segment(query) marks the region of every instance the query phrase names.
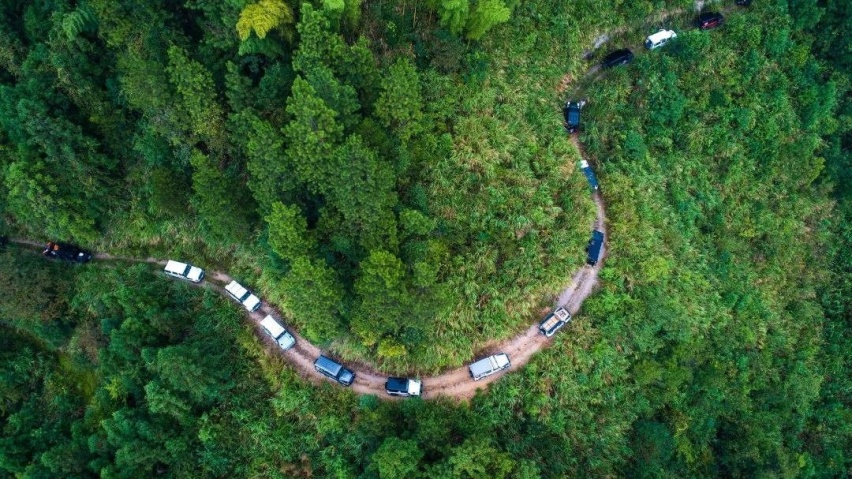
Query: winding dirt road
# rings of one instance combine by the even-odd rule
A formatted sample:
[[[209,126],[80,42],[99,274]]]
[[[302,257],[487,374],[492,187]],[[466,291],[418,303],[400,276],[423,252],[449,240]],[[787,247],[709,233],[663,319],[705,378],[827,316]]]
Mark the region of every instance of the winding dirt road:
[[[476,381],[471,380],[466,366],[450,370],[442,374],[423,379],[423,398],[428,399],[443,395],[459,399],[467,399],[473,396],[476,390],[484,388],[512,369],[520,367],[527,363],[533,355],[550,341],[540,333],[536,322],[523,333],[491,347],[494,352],[503,352],[509,355],[513,368]],[[296,339],[296,346],[285,352],[281,351],[273,340],[263,333],[259,323],[267,314],[279,318],[285,317],[275,307],[264,302],[258,310],[247,314],[251,319],[257,334],[270,350],[281,354],[306,378],[314,382],[331,381],[316,372],[313,366],[316,359],[322,354],[321,350],[289,327],[288,329]],[[556,306],[566,307],[573,316],[578,312],[583,301],[593,292],[602,263],[600,260],[595,267],[584,266],[574,276],[571,283],[559,296]],[[352,368],[357,375],[351,389],[360,394],[374,394],[384,398],[390,398],[385,393],[384,386],[387,376],[361,365]],[[224,286],[233,279],[223,271],[208,271],[204,285],[227,297]],[[137,258],[117,256],[106,253],[97,253],[94,258],[101,261],[123,261],[153,264],[162,266],[166,264],[166,260],[154,258]],[[597,209],[597,216],[591,227],[605,232],[605,213],[603,199],[596,192],[593,196]],[[10,242],[37,248],[43,247],[43,243],[21,238],[11,238]]]
[[[435,376],[423,378],[423,399],[445,396],[460,399],[469,399],[480,389],[499,379],[505,374],[526,364],[536,352],[547,346],[550,340],[539,333],[537,321],[523,333],[490,347],[488,351],[478,355],[476,359],[498,352],[509,354],[512,368],[474,382],[469,376],[467,366],[456,368]],[[283,353],[271,338],[263,333],[259,323],[268,313],[280,319],[284,317],[280,312],[266,302],[258,311],[246,314],[251,318],[257,334],[269,350],[283,355],[306,379],[316,383],[330,380],[318,374],[312,366],[322,351],[290,328],[289,330],[297,340],[295,347]],[[585,266],[575,273],[569,286],[559,294],[555,307],[565,307],[573,316],[578,313],[585,299],[593,293],[606,253],[606,241],[599,261],[595,267]],[[383,399],[389,399],[383,387],[387,377],[366,366],[360,365],[352,368],[356,374],[356,379],[350,388],[359,394],[374,394]],[[598,212],[590,229],[603,231],[607,240],[605,206],[599,191],[592,194]],[[231,281],[231,277],[220,271],[208,271],[205,284],[226,296],[224,285]],[[117,256],[99,252],[94,259],[106,261],[123,261],[165,265],[166,260],[154,258],[137,258]],[[653,14],[644,20],[664,21],[685,13],[682,8]],[[586,52],[587,56],[600,47],[616,34],[628,29],[624,29],[597,37],[591,50]],[[587,82],[595,81],[601,74],[599,66],[594,64],[582,77]],[[43,243],[23,238],[11,238],[10,242],[37,248],[43,247]],[[584,158],[576,134],[570,138]],[[577,85],[572,95],[577,96],[582,90],[582,85]],[[699,10],[704,1],[696,0],[695,9]],[[560,91],[564,91],[570,81],[561,86]],[[722,9],[727,13],[729,9]]]

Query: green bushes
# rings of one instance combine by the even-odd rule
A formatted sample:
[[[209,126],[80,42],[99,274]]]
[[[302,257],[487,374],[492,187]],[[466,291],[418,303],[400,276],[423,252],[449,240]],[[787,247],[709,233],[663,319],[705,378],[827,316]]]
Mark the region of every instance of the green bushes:
[[[682,31],[674,43],[588,85],[577,83],[583,51],[598,34],[655,5],[527,2],[516,6],[515,17],[469,46],[441,30],[439,18],[393,2],[364,5],[361,41],[352,2],[327,2],[329,9],[294,8],[300,34],[293,49],[279,25],[259,43],[239,42],[235,28],[243,4],[148,5],[90,0],[98,28],[65,4],[3,6],[0,54],[0,157],[5,213],[22,232],[69,236],[88,242],[102,232],[116,248],[184,254],[263,281],[266,297],[285,307],[300,331],[351,358],[379,358],[382,369],[427,372],[466,361],[486,340],[508,336],[528,324],[579,265],[594,210],[574,152],[559,126],[557,86],[586,87],[582,142],[597,167],[608,210],[609,253],[598,290],[550,348],[470,402],[387,402],[300,380],[279,356],[265,354],[233,305],[211,293],[159,280],[142,267],[96,263],[73,269],[9,247],[0,264],[0,475],[42,477],[523,477],[841,476],[849,469],[848,326],[849,297],[848,108],[849,70],[842,44],[849,22],[834,5],[820,18],[807,3],[801,20],[789,17],[784,2],[731,12],[725,27],[712,32]],[[29,197],[40,188],[54,195],[37,204]],[[54,26],[41,8],[63,14]],[[223,245],[241,234],[251,239],[237,246]],[[219,206],[223,197],[248,198],[254,198]]]

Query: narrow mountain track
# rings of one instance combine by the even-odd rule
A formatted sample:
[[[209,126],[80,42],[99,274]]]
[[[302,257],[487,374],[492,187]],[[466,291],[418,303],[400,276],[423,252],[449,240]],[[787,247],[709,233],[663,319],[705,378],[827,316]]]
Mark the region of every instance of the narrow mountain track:
[[[539,317],[536,322],[520,334],[489,347],[487,352],[481,352],[476,358],[497,352],[508,353],[512,365],[510,369],[476,381],[471,380],[466,366],[455,368],[434,376],[423,378],[423,399],[429,399],[444,396],[461,400],[473,397],[476,391],[498,380],[504,375],[523,366],[530,361],[534,354],[548,345],[551,340],[539,333],[537,325]],[[609,237],[606,230],[605,204],[601,192],[597,191],[592,195],[596,208],[596,216],[589,228],[603,231],[606,239],[601,254],[601,259],[594,267],[584,266],[574,274],[569,285],[558,295],[555,307],[565,307],[574,317],[580,310],[583,303],[594,291],[599,281],[598,276],[606,256],[606,248]],[[272,340],[261,331],[260,322],[268,313],[280,319],[284,317],[274,306],[264,303],[256,312],[246,313],[250,318],[259,337],[270,350],[280,354],[304,377],[314,383],[332,382],[314,370],[313,363],[322,353],[321,349],[311,343],[291,328],[287,328],[296,339],[296,346],[283,353]],[[353,365],[347,364],[356,374],[356,378],[350,389],[360,394],[374,394],[384,399],[390,399],[385,393],[384,386],[387,376],[363,364]],[[208,271],[204,285],[226,296],[224,285],[233,280],[226,273],[218,271]],[[576,97],[584,90],[583,85],[596,81],[604,74],[599,65],[595,64],[590,67],[574,86],[572,96]],[[166,260],[154,258],[137,258],[98,253],[93,257],[99,261],[122,261],[166,265]],[[661,22],[686,13],[682,8],[650,14],[643,22],[654,21]],[[630,29],[627,27],[598,36],[592,49],[586,52],[588,56],[615,35],[626,33]],[[41,249],[45,243],[23,238],[10,238],[9,242]],[[573,79],[567,76],[558,89],[562,92],[567,90]],[[571,140],[584,158],[583,149],[576,135],[572,135]],[[698,0],[694,7],[698,11],[705,2]],[[721,9],[725,13],[731,11],[729,7]]]
[[[315,383],[329,380],[315,371],[313,365],[315,361],[322,353],[321,349],[311,343],[291,328],[287,328],[296,339],[296,345],[286,352],[282,351],[262,333],[260,323],[267,314],[280,318],[285,317],[273,306],[264,302],[257,311],[244,313],[251,319],[257,333],[268,348],[279,353],[299,371],[301,375]],[[435,376],[423,378],[423,398],[428,399],[446,395],[458,399],[469,399],[480,389],[499,379],[506,371],[475,381],[469,376],[467,366],[462,366]],[[512,369],[520,367],[527,363],[535,353],[547,345],[550,340],[539,333],[536,323],[519,335],[492,346],[490,350],[507,353],[512,361]],[[584,266],[573,277],[570,284],[558,297],[557,306],[566,307],[573,316],[578,312],[582,303],[593,292],[602,261],[594,267]],[[387,399],[384,388],[387,376],[364,365],[346,365],[356,373],[356,378],[350,389],[360,394],[374,394]],[[206,271],[206,282],[200,286],[210,288],[227,297],[224,286],[233,279],[226,273],[219,271]],[[167,260],[149,257],[139,258],[112,255],[107,253],[99,253],[93,256],[96,261],[121,261],[165,266]],[[594,194],[598,214],[590,227],[601,229],[605,223],[604,203],[600,195]],[[44,243],[22,238],[11,238],[9,242],[41,249]]]

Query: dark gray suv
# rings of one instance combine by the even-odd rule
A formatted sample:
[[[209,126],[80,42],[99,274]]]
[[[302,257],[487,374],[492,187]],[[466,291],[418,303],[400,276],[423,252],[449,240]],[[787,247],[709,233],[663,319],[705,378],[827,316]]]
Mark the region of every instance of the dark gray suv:
[[[315,369],[320,373],[336,381],[344,386],[350,386],[354,380],[355,376],[353,372],[328,357],[322,355],[315,361],[314,365]]]

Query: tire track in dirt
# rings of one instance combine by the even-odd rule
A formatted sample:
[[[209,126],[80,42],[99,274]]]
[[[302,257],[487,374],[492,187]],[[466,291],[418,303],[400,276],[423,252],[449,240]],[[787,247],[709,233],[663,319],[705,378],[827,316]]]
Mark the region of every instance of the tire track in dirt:
[[[478,352],[476,359],[498,352],[508,353],[512,364],[511,368],[474,382],[470,377],[467,366],[458,367],[435,376],[423,378],[423,399],[429,399],[444,396],[462,400],[473,397],[476,391],[485,388],[512,370],[523,366],[539,351],[551,341],[538,332],[538,320],[522,333],[488,348],[488,352]],[[564,307],[574,316],[579,312],[583,303],[593,292],[599,281],[598,275],[604,263],[609,238],[606,228],[605,206],[601,193],[597,191],[592,194],[597,213],[591,228],[604,232],[605,238],[600,260],[594,267],[584,266],[574,274],[569,285],[559,294],[555,306]],[[268,313],[280,319],[286,317],[273,306],[264,302],[256,312],[245,312],[251,318],[256,334],[266,347],[283,355],[304,378],[316,384],[326,381],[334,383],[314,370],[313,363],[323,352],[291,328],[287,329],[296,339],[296,345],[284,353],[262,330],[260,322]],[[366,365],[360,364],[351,368],[357,376],[350,389],[359,394],[374,394],[383,399],[392,399],[385,394],[384,386],[387,376],[378,372]],[[233,279],[222,271],[208,271],[205,283],[196,286],[209,287],[228,297],[223,286]],[[93,258],[103,261],[123,261],[162,265],[167,261],[151,257],[137,258],[98,253]],[[604,73],[597,64],[590,67],[582,77],[573,95],[582,91],[582,82],[594,82]],[[614,36],[629,31],[627,26],[598,36],[592,49],[585,54],[590,55]],[[654,13],[642,21],[660,22],[685,13],[684,8]],[[9,242],[41,249],[45,243],[23,238],[10,238]],[[564,92],[575,79],[567,76],[558,89]],[[583,157],[586,157],[576,135],[572,135],[571,140]],[[697,11],[704,2],[699,0],[694,4]],[[724,8],[725,14],[731,9]]]
[[[545,347],[549,340],[539,333],[536,322],[519,335],[492,346],[489,350],[508,354],[513,368],[476,381],[471,380],[466,366],[459,367],[435,376],[423,378],[423,399],[429,399],[441,396],[447,396],[459,399],[470,399],[478,389],[483,389],[512,369],[525,365],[537,351]],[[303,377],[316,384],[326,381],[333,382],[315,371],[313,364],[322,353],[321,349],[308,341],[289,326],[288,330],[296,340],[296,345],[288,351],[281,351],[275,342],[263,332],[260,323],[267,314],[280,319],[285,317],[280,311],[264,301],[258,311],[244,313],[250,318],[256,334],[266,347],[283,355]],[[576,314],[585,298],[592,294],[602,262],[601,260],[594,268],[585,266],[575,273],[568,287],[559,294],[556,306],[566,307],[572,315]],[[374,394],[385,399],[390,398],[385,394],[384,385],[388,377],[362,364],[350,368],[355,372],[356,378],[350,388],[360,394]],[[227,273],[207,270],[204,283],[191,285],[210,288],[224,296],[229,297],[223,286],[233,280]],[[140,258],[113,255],[108,253],[96,253],[94,259],[100,261],[124,261],[164,266],[167,260],[150,257]],[[603,199],[595,193],[597,214],[593,227],[605,224]],[[44,243],[22,238],[11,238],[9,242],[41,249]],[[487,354],[481,353],[477,358]]]

